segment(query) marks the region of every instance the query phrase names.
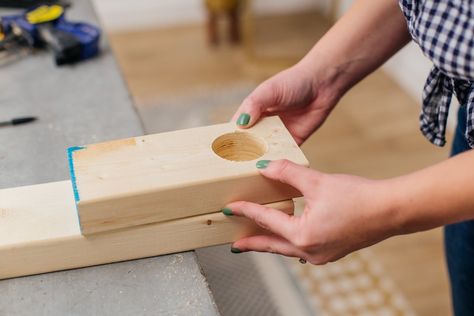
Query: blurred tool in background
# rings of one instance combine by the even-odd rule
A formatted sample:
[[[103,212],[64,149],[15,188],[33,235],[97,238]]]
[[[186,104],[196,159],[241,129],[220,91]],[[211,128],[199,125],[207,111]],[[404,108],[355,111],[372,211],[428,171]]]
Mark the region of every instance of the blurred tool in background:
[[[0,127],[25,124],[31,122],[35,121],[38,118],[34,117],[17,117],[19,118],[14,118],[10,120],[4,121],[0,121]]]
[[[53,51],[55,63],[59,65],[74,63],[97,56],[99,52],[99,47],[100,29],[88,23],[76,22],[70,22],[65,19],[65,7],[57,4],[51,5],[40,5],[27,10],[21,14],[2,16],[0,22],[0,51],[4,52],[6,56],[18,54],[25,49],[30,50],[34,48],[48,48]]]
[[[63,6],[67,6],[70,4],[66,1],[60,0],[0,0],[0,7],[11,8],[33,8],[33,7],[45,4],[59,4]]]

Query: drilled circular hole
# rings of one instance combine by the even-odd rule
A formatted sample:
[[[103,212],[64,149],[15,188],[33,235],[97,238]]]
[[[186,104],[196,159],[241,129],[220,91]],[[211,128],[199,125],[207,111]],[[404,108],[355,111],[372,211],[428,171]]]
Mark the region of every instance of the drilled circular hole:
[[[212,148],[215,153],[222,158],[233,161],[248,161],[256,159],[264,155],[267,150],[267,146],[264,140],[259,137],[246,132],[236,132],[225,134],[215,139],[212,144]]]

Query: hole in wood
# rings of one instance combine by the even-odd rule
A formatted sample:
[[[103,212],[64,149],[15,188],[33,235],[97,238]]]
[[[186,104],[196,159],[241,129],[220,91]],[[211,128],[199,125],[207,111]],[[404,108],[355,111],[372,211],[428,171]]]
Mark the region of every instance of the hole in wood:
[[[259,137],[246,132],[235,132],[222,135],[214,140],[212,144],[212,148],[215,153],[222,158],[233,161],[248,161],[256,159],[264,155],[267,150],[267,145],[264,140]]]

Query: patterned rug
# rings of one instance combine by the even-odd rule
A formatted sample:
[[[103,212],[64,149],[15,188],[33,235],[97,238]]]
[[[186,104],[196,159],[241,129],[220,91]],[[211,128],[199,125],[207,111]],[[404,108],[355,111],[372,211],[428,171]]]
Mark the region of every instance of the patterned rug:
[[[369,248],[350,255],[336,262],[321,266],[302,265],[297,261],[292,261],[288,266],[302,288],[308,300],[319,315],[395,315],[416,315],[407,300],[386,273]]]

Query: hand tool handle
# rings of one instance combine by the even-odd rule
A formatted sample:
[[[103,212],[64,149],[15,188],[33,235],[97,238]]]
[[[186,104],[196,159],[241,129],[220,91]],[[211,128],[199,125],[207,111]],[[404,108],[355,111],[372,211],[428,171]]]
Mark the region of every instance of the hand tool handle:
[[[17,125],[26,123],[31,122],[37,119],[34,117],[22,117],[20,118],[15,118],[11,120],[11,124],[13,125]]]
[[[74,62],[79,61],[81,57],[81,43],[71,34],[55,28],[53,24],[47,23],[45,24],[38,25],[38,29],[41,37],[44,42],[53,50],[55,57],[55,61],[57,65],[61,65]]]

